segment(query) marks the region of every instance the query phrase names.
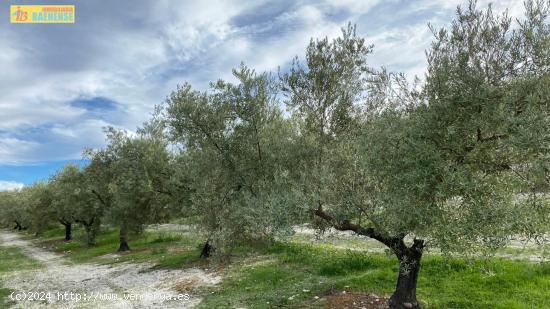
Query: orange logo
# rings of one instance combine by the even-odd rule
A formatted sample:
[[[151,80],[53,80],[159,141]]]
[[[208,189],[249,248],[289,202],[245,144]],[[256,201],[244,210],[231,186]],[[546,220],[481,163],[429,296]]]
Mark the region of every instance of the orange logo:
[[[22,11],[20,6],[17,6],[17,7],[16,11],[11,15],[14,16],[16,21],[19,22],[23,22],[27,20],[28,18],[28,12],[24,11]]]
[[[10,19],[11,23],[75,23],[75,9],[74,5],[11,5],[10,10]]]

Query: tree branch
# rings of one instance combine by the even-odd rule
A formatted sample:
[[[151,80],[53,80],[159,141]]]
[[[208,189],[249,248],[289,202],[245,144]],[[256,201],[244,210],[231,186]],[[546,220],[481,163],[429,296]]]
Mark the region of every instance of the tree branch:
[[[108,206],[107,204],[98,192],[92,189],[91,191],[98,199],[104,206]]]
[[[359,225],[351,223],[349,220],[344,220],[339,222],[330,215],[323,210],[321,205],[319,205],[314,214],[331,224],[331,226],[338,230],[343,231],[352,231],[359,235],[366,236],[374,239],[379,241],[389,247],[393,249],[398,245],[400,238],[402,241],[402,238],[396,237],[390,237],[377,232],[374,228],[365,228]]]

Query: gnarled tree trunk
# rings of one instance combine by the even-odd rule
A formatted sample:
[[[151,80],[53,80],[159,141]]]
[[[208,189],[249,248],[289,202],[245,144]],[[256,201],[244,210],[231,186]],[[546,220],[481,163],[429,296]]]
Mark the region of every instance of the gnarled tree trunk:
[[[87,235],[86,239],[87,243],[87,245],[92,246],[96,244],[96,240],[95,239],[96,233],[93,228],[92,225],[85,225],[85,230]]]
[[[72,238],[72,224],[70,223],[62,223],[62,224],[65,228],[65,239],[66,241],[70,241]]]
[[[389,301],[389,305],[391,309],[419,309],[420,306],[416,298],[416,289],[421,259],[424,247],[424,240],[418,239],[414,239],[413,246],[407,247],[404,240],[405,235],[392,236],[383,234],[371,227],[365,228],[357,224],[352,223],[348,220],[339,221],[323,210],[320,204],[314,214],[332,225],[335,229],[343,231],[352,231],[360,235],[367,236],[379,241],[384,244],[394,252],[398,259],[400,264],[396,289]]]
[[[16,229],[19,231],[23,230],[27,230],[27,227],[22,225],[19,221],[14,221],[16,224],[17,225],[13,228]]]
[[[209,242],[209,240],[208,239],[205,243],[201,252],[200,258],[206,258],[210,257],[212,249],[212,247]]]
[[[415,240],[415,245],[409,248],[405,247],[394,249],[394,251],[398,258],[400,264],[398,278],[395,291],[388,302],[391,309],[407,309],[411,308],[418,309],[420,306],[416,298],[416,289],[422,254],[422,250],[423,242]]]
[[[125,224],[121,225],[119,235],[119,247],[118,251],[120,252],[127,251],[131,250],[127,242],[127,228]]]
[[[65,240],[68,241],[72,239],[72,224],[68,223],[70,224],[65,225]]]
[[[84,226],[87,236],[87,244],[88,246],[92,246],[96,244],[96,236],[100,228],[100,219],[96,217],[95,217],[88,221],[80,220],[75,221],[79,223],[80,223]]]

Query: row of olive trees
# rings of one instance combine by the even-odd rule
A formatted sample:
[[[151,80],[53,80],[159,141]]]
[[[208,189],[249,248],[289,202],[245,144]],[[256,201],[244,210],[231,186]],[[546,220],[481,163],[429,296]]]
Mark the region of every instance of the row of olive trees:
[[[526,2],[525,19],[514,25],[506,15],[496,15],[490,10],[478,11],[473,2],[464,10],[460,9],[450,28],[434,31],[434,42],[427,53],[428,67],[424,82],[409,86],[404,76],[368,68],[367,58],[372,48],[349,27],[335,40],[312,40],[307,48],[305,63],[296,59],[288,71],[277,79],[242,68],[234,72],[238,84],[212,83],[210,91],[199,92],[186,85],[171,94],[165,106],[163,116],[170,140],[182,148],[174,176],[184,189],[176,192],[202,219],[202,225],[220,246],[283,234],[296,222],[312,221],[321,228],[332,227],[375,239],[386,245],[399,261],[399,273],[395,291],[390,300],[391,308],[418,308],[416,289],[422,255],[426,248],[437,247],[444,253],[465,253],[497,248],[519,235],[538,239],[550,230],[550,116],[550,27],[547,21],[549,1]]]
[[[90,163],[82,169],[79,165],[69,164],[46,181],[36,183],[17,192],[0,192],[0,220],[3,225],[13,225],[19,230],[28,228],[35,233],[40,233],[52,223],[59,223],[65,227],[65,240],[71,240],[73,224],[81,224],[86,232],[86,243],[94,246],[102,221],[120,228],[120,251],[128,250],[127,235],[129,230],[139,231],[144,224],[164,220],[168,214],[167,194],[162,191],[167,187],[166,182],[170,179],[168,165],[170,158],[164,139],[154,132],[155,123],[150,123],[138,132],[137,136],[132,136],[125,132],[110,128],[106,129],[108,144],[104,149],[85,151]]]
[[[86,151],[90,163],[85,168],[69,165],[48,181],[14,192],[1,193],[0,201],[1,220],[38,231],[52,221],[65,225],[69,239],[72,224],[78,223],[85,227],[91,245],[102,221],[120,227],[120,250],[128,250],[127,231],[139,231],[144,225],[180,215],[193,216],[207,236],[206,252],[211,244],[222,253],[245,241],[268,241],[291,233],[294,224],[310,222],[322,229],[330,227],[375,239],[387,246],[400,263],[396,291],[390,299],[391,308],[418,308],[416,285],[424,249],[435,246],[445,253],[461,253],[502,246],[513,236],[539,237],[550,229],[550,204],[547,197],[550,185],[550,28],[547,22],[548,1],[526,3],[526,18],[513,27],[510,18],[475,9],[475,3],[458,13],[450,28],[434,31],[434,41],[428,53],[428,69],[424,82],[409,86],[403,76],[369,68],[366,61],[372,50],[350,25],[337,40],[312,40],[307,48],[305,62],[295,59],[288,72],[275,77],[267,73],[259,74],[244,66],[234,71],[237,83],[214,82],[208,91],[196,91],[188,83],[174,91],[153,119],[134,135],[112,129],[107,130],[108,143],[104,149]]]

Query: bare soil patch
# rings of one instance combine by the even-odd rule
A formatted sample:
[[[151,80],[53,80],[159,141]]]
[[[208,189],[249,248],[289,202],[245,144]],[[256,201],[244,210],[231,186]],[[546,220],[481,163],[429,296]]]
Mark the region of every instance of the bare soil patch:
[[[342,291],[330,295],[326,297],[327,301],[327,307],[330,309],[357,309],[355,308],[364,309],[388,309],[388,298],[372,294],[360,292],[352,292]]]

